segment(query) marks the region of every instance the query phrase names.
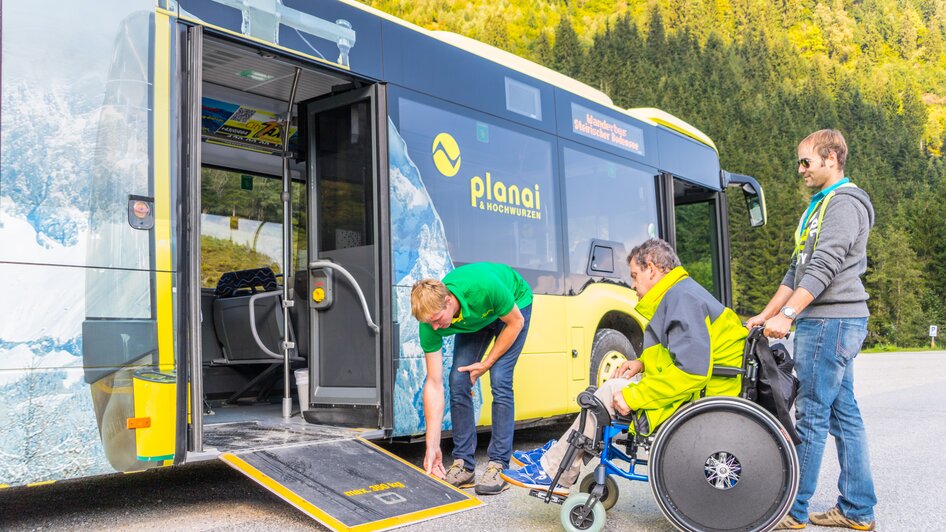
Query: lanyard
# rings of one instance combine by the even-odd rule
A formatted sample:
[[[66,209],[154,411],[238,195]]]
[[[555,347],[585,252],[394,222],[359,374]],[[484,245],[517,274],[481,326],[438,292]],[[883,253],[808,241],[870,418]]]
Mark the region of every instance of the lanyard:
[[[831,199],[836,193],[836,189],[849,186],[857,186],[850,182],[850,179],[845,177],[827,189],[820,192],[813,199],[808,209],[800,220],[798,228],[794,234],[795,240],[795,248],[793,253],[793,257],[801,253],[804,248],[808,238],[810,229],[810,219],[815,210],[819,210],[818,219],[818,237],[816,237],[815,246],[816,248],[820,234],[820,230],[826,208]]]

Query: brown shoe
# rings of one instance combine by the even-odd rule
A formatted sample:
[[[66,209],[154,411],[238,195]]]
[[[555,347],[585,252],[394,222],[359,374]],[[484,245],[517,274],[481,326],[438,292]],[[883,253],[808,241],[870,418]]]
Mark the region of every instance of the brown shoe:
[[[839,527],[862,531],[871,531],[875,529],[875,521],[856,521],[845,516],[838,507],[834,507],[827,511],[820,513],[812,513],[809,518],[811,523],[819,526],[832,527]]]
[[[776,526],[773,530],[795,530],[804,529],[807,525],[798,521],[790,515],[786,515]]]
[[[468,488],[474,486],[474,478],[475,476],[474,471],[465,470],[465,462],[461,459],[456,459],[446,473],[444,480],[448,483],[458,488]]]
[[[503,470],[503,465],[497,462],[490,461],[487,466],[486,470],[481,476],[479,482],[476,483],[474,491],[478,495],[492,495],[500,493],[509,488],[509,484],[502,478],[501,474]]]

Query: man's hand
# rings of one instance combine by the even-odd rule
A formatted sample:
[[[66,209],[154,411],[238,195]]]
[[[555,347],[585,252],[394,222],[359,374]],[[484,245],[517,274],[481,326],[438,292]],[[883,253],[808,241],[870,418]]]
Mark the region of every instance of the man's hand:
[[[445,471],[442,460],[442,453],[439,447],[427,446],[424,464],[426,474],[433,476],[440,479],[445,479]]]
[[[612,401],[614,410],[623,415],[626,416],[630,415],[631,410],[625,399],[623,395],[622,390],[617,390],[613,395]]]
[[[766,337],[773,338],[786,338],[789,332],[792,322],[793,321],[780,313],[764,322],[764,329],[763,333]]]
[[[746,323],[747,329],[751,330],[752,328],[764,325],[766,321],[766,319],[763,314],[759,314],[749,319]]]
[[[463,372],[468,372],[470,375],[471,383],[475,385],[477,379],[489,370],[490,366],[489,366],[482,362],[476,362],[476,363],[461,367],[458,368],[458,371]]]
[[[629,379],[643,371],[643,365],[640,361],[635,359],[636,360],[628,360],[624,362],[617,368],[613,371],[609,378],[613,379],[616,378]]]

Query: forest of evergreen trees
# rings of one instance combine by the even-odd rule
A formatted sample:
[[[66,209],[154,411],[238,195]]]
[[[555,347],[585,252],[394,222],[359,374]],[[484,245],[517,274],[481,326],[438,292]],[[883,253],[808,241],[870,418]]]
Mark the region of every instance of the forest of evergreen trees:
[[[603,90],[621,107],[657,107],[677,115],[707,133],[716,142],[724,169],[755,176],[765,187],[769,216],[768,226],[750,231],[741,201],[730,202],[734,296],[736,311],[748,317],[762,309],[782,278],[793,246],[792,233],[810,195],[796,173],[796,144],[810,132],[827,127],[844,131],[851,149],[846,173],[871,195],[878,218],[869,243],[869,264],[866,280],[872,314],[868,344],[923,345],[930,324],[946,325],[946,162],[943,157],[946,125],[946,0],[797,1],[661,0],[638,4],[570,0],[477,2],[378,0],[375,6],[427,28],[457,31],[524,56]]]

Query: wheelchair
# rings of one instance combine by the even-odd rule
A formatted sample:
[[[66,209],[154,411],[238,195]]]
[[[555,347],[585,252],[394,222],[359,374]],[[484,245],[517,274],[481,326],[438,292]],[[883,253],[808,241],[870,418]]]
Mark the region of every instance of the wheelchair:
[[[569,433],[570,446],[551,484],[555,486],[577,453],[583,453],[586,463],[595,456],[600,458],[599,465],[579,483],[579,492],[564,498],[550,490],[532,490],[529,495],[561,505],[561,524],[566,531],[600,531],[605,525],[606,513],[617,501],[620,492],[614,477],[650,483],[654,497],[663,515],[677,528],[684,531],[770,531],[787,513],[795,498],[799,480],[799,466],[794,444],[776,417],[754,402],[759,376],[759,360],[754,350],[758,341],[750,336],[741,368],[720,367],[714,369],[714,376],[743,377],[742,391],[738,397],[721,396],[701,398],[680,408],[649,437],[628,431],[636,420],[619,416],[612,419],[605,406],[594,394],[594,385],[578,395],[578,402],[582,409],[578,430]],[[583,433],[590,416],[596,424],[595,436],[589,439]]]

